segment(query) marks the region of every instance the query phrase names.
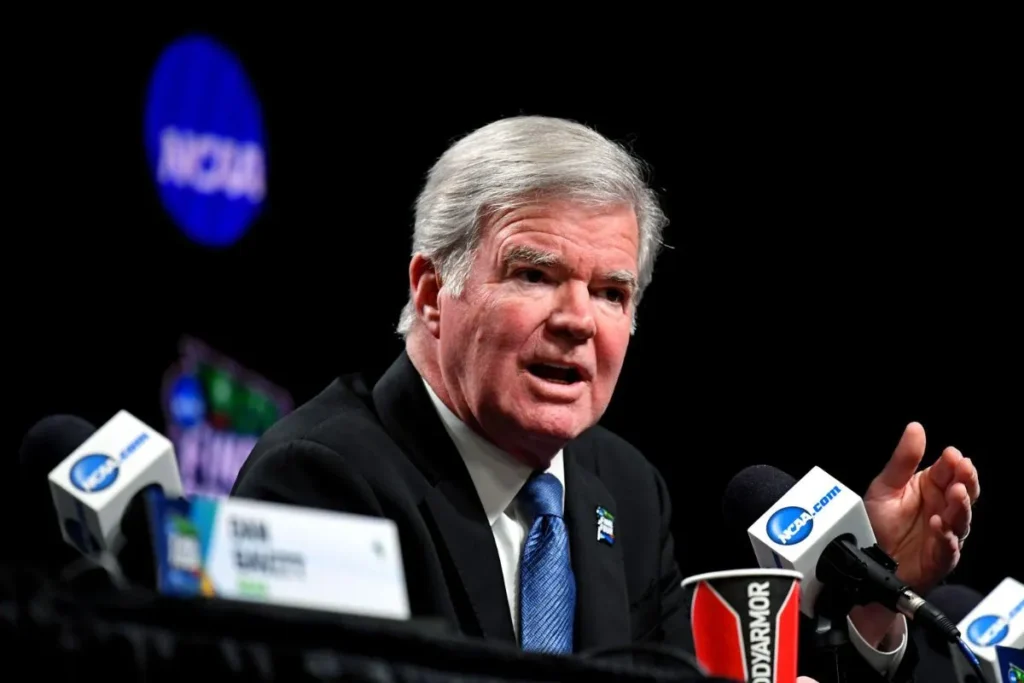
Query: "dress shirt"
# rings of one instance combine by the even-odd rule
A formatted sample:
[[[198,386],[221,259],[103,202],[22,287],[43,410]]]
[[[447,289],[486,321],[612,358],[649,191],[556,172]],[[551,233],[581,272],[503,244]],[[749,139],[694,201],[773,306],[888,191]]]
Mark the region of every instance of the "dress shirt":
[[[446,428],[462,457],[478,494],[492,531],[499,557],[512,621],[517,638],[519,634],[519,568],[523,544],[528,534],[530,520],[519,514],[519,507],[516,497],[534,471],[495,446],[472,430],[447,407],[425,382],[429,394]],[[560,450],[553,458],[547,471],[555,476],[562,485],[562,503],[564,511],[565,487],[563,454]]]
[[[518,591],[519,587],[519,568],[522,546],[529,531],[528,520],[519,514],[516,496],[534,471],[515,459],[472,430],[447,407],[424,380],[424,384],[448,432],[465,463],[491,527],[502,569],[508,602],[515,632],[518,639],[519,629]],[[855,648],[874,669],[889,677],[897,670],[906,650],[908,633],[905,616],[898,615],[899,646],[888,652],[878,651],[865,641],[848,618],[850,640]],[[562,485],[564,510],[565,488],[563,453],[561,449],[553,458],[547,471],[554,475]]]

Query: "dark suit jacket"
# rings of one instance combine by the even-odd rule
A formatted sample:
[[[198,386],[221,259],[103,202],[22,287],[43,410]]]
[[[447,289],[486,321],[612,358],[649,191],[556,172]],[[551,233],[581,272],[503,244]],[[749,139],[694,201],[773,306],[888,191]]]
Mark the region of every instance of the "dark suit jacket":
[[[440,617],[467,635],[516,644],[499,559],[490,527],[468,471],[442,423],[416,369],[404,352],[375,385],[359,374],[339,378],[317,396],[281,420],[262,437],[241,470],[233,490],[235,496],[390,518],[398,527],[413,616]],[[565,447],[566,516],[577,591],[574,652],[646,641],[664,643],[692,651],[688,606],[670,532],[671,500],[662,477],[638,450],[609,431],[596,425]],[[598,542],[596,510],[600,505],[614,514],[614,544]]]
[[[316,397],[282,419],[263,436],[240,471],[232,495],[390,518],[398,525],[412,612],[416,616],[443,617],[464,634],[516,643],[501,567],[488,520],[461,456],[448,435],[414,366],[404,352],[374,387],[361,376],[340,377]],[[565,448],[565,513],[577,586],[576,651],[643,640],[679,642],[689,640],[688,619],[669,527],[671,513],[668,492],[658,473],[630,444],[597,426]],[[613,545],[597,541],[596,507],[604,506],[615,516]]]

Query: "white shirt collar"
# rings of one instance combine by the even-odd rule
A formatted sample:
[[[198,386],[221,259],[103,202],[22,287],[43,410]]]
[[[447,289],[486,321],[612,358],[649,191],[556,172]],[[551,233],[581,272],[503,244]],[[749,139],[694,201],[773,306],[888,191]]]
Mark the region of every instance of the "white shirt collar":
[[[476,433],[457,417],[437,396],[424,379],[424,385],[448,432],[464,461],[479,496],[490,525],[494,525],[503,513],[514,516],[512,505],[521,488],[533,473],[531,469]],[[559,451],[553,458],[547,471],[555,476],[562,485],[564,510],[565,485],[563,451]]]

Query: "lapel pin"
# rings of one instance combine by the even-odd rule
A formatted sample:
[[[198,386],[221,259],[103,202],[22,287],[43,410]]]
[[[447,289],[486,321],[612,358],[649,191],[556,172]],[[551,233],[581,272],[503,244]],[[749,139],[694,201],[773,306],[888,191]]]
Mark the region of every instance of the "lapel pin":
[[[609,545],[614,545],[614,516],[607,510],[603,507],[596,507],[597,541],[606,543]]]

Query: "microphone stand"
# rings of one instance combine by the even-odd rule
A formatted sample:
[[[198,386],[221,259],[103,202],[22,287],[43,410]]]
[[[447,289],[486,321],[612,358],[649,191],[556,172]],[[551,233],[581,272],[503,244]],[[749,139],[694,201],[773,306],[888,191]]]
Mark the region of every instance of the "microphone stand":
[[[852,683],[855,679],[851,673],[847,660],[852,647],[848,631],[846,618],[853,606],[852,602],[844,592],[825,584],[815,603],[816,619],[814,625],[813,647],[814,651],[814,671],[808,673],[821,683]]]
[[[816,620],[813,639],[815,667],[819,670],[812,674],[822,683],[861,683],[870,675],[867,664],[853,647],[848,630],[847,617],[854,606],[876,602],[894,608],[896,596],[900,595],[903,587],[896,583],[895,575],[896,562],[875,545],[869,548],[858,549],[851,543],[852,539],[841,538],[834,541],[819,560],[816,570],[817,577],[822,583],[822,589],[815,603]],[[868,577],[874,567],[887,575],[884,581],[871,581]]]

